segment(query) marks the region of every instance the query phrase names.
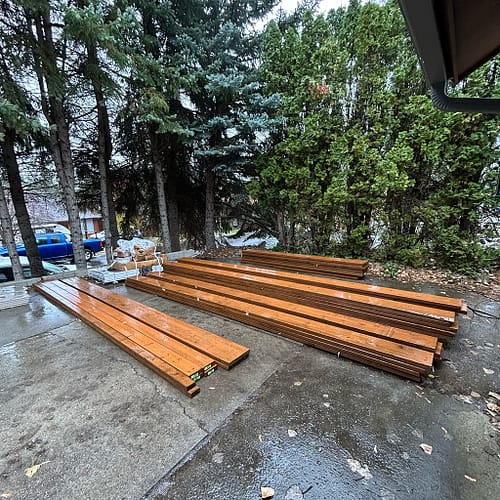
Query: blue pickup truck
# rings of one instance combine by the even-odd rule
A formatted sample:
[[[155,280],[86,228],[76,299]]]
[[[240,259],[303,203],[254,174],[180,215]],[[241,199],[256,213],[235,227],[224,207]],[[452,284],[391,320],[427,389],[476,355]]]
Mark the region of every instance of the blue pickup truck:
[[[65,233],[44,233],[35,235],[40,254],[42,260],[60,260],[69,258],[73,259],[73,246]],[[98,251],[103,250],[103,240],[98,238],[91,238],[83,240],[86,261],[90,261]],[[23,243],[17,245],[18,254],[23,256],[27,253]],[[8,256],[8,249],[5,247],[0,247],[0,256]]]

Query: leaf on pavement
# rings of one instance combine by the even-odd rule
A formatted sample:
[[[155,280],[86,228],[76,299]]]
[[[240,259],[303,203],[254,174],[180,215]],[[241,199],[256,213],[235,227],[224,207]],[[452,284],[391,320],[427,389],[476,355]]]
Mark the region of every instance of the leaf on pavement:
[[[427,454],[432,454],[433,448],[432,446],[424,443],[422,443],[421,445],[420,443],[420,448]]]
[[[272,487],[266,486],[262,486],[260,495],[262,499],[272,498],[274,496],[275,492],[275,491]]]
[[[46,461],[39,464],[36,464],[26,469],[25,470],[25,474],[26,476],[31,478],[39,469],[42,465],[49,463],[49,461]]]

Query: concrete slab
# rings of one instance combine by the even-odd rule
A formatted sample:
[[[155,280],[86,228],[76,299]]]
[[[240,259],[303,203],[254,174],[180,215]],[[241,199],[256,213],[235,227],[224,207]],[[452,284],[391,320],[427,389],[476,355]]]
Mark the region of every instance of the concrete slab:
[[[294,500],[303,498],[308,500],[340,498],[353,499],[453,499],[500,498],[500,435],[497,420],[488,414],[488,392],[500,392],[500,304],[476,295],[465,297],[469,305],[469,315],[460,318],[460,333],[444,350],[444,361],[431,378],[416,384],[304,346],[290,362],[278,368],[253,397],[247,401],[205,445],[187,458],[182,466],[168,474],[145,497],[157,500],[220,498],[254,499],[259,497],[261,485],[274,487],[276,499]],[[432,454],[425,454],[421,444],[432,445]],[[425,290],[441,293],[436,287],[426,285]]]
[[[34,293],[28,306],[0,312],[0,490],[13,498],[88,499],[256,499],[261,485],[273,486],[277,499],[390,498],[446,499],[500,498],[500,435],[490,420],[486,406],[488,391],[500,393],[500,304],[475,296],[468,296],[469,314],[462,318],[458,336],[445,350],[445,360],[432,378],[416,384],[210,314],[118,285],[113,290],[250,347],[251,356],[229,372],[222,370],[200,381],[201,393],[191,400],[98,334]],[[42,464],[31,478],[25,475],[26,468]],[[429,456],[419,447],[423,442],[434,447]],[[481,395],[472,398],[471,390]]]
[[[490,425],[483,411],[452,396],[405,381],[305,347],[290,363],[272,375],[252,400],[248,401],[210,441],[171,476],[167,477],[149,493],[148,498],[193,500],[215,498],[258,499],[261,485],[274,487],[276,499],[304,498],[308,500],[341,498],[348,499],[434,499],[498,498],[500,493],[499,476],[498,435]],[[432,455],[427,455],[419,446],[424,443],[433,446]]]
[[[230,371],[218,370],[211,376],[200,381],[201,393],[190,400],[162,379],[81,322],[61,312],[38,294],[33,294],[30,306],[17,316],[5,311],[0,311],[0,322],[5,328],[1,336],[12,340],[17,334],[18,340],[0,347],[0,469],[0,493],[9,492],[13,498],[45,498],[66,500],[70,498],[139,498],[190,452],[219,427],[281,364],[286,363],[300,347],[296,344],[263,334],[257,330],[213,316],[201,314],[186,307],[122,287],[118,290],[136,299],[148,299],[149,304],[179,317],[189,317],[193,322],[233,339],[243,341],[251,350],[250,357]],[[43,463],[31,479],[25,475],[25,469]]]

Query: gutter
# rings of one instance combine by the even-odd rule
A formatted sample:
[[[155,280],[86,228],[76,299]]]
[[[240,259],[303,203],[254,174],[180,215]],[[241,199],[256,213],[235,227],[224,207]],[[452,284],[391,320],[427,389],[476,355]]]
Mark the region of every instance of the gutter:
[[[448,96],[446,92],[447,88],[447,83],[443,81],[431,83],[431,99],[435,107],[446,112],[465,112],[491,114],[500,114],[500,99],[496,98],[457,98]]]

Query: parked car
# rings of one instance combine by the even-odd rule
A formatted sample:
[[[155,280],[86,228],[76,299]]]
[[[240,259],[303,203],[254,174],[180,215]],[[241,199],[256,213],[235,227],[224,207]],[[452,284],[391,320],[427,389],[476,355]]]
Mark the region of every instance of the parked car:
[[[0,256],[0,283],[14,280],[12,265],[10,257],[4,257]],[[64,272],[65,269],[52,263],[46,261],[42,261],[43,267],[46,275],[50,275]],[[23,271],[24,278],[28,279],[32,277],[28,258],[25,256],[19,256],[20,260]]]
[[[67,234],[55,232],[51,233],[35,234],[36,240],[42,260],[59,260],[67,258],[73,258],[73,246]],[[86,260],[89,261],[93,258],[95,254],[103,249],[103,240],[95,238],[83,239],[85,255]],[[23,243],[17,245],[17,251],[20,256],[25,256],[27,252]],[[0,247],[0,256],[9,256],[7,247]]]

